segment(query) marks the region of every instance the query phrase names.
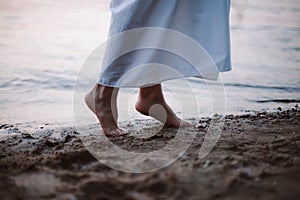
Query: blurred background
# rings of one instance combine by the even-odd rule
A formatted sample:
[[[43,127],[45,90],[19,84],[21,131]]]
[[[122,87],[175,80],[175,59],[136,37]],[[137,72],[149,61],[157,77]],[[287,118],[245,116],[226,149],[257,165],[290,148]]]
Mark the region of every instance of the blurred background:
[[[1,0],[0,7],[0,67],[1,71],[0,82],[0,101],[1,123],[43,123],[72,124],[73,118],[72,102],[73,88],[78,71],[85,60],[92,51],[106,40],[110,20],[109,5],[109,0],[75,0],[71,1],[29,0],[24,1],[16,0]],[[282,109],[294,107],[300,100],[300,0],[287,0],[283,1],[275,0],[232,0],[231,9],[231,41],[233,70],[222,74],[227,97],[227,114],[236,114],[255,111],[273,111],[281,107]],[[200,110],[204,115],[209,114],[206,104],[211,98],[205,94],[202,80],[197,79],[190,82],[198,91],[200,100]]]

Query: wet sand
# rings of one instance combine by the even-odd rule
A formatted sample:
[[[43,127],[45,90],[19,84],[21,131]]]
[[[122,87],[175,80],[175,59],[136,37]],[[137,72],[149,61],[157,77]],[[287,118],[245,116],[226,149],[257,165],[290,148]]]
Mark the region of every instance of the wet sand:
[[[300,193],[299,189],[300,179],[300,111],[297,107],[293,109],[270,113],[262,112],[237,116],[230,115],[226,117],[225,123],[221,137],[210,154],[203,159],[199,159],[198,153],[204,138],[201,129],[197,134],[193,143],[185,154],[178,160],[171,165],[158,171],[141,174],[124,173],[110,168],[100,163],[86,150],[79,137],[79,133],[73,128],[56,128],[44,126],[31,131],[19,129],[17,125],[1,124],[1,131],[9,133],[0,137],[0,195],[2,199],[278,199],[300,199]],[[171,139],[162,133],[155,137],[156,142],[139,144],[144,146],[149,145],[153,148],[158,148],[161,143]],[[114,138],[114,142],[122,143],[122,148],[130,149],[139,147],[130,143],[123,143]]]

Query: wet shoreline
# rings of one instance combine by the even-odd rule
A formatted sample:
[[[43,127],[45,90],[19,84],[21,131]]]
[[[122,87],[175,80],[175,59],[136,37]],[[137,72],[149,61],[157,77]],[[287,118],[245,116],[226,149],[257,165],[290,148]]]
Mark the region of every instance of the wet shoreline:
[[[199,159],[198,153],[204,138],[203,132],[199,129],[191,146],[180,159],[167,167],[151,173],[139,174],[124,173],[110,168],[97,161],[84,147],[77,131],[73,128],[56,128],[33,131],[24,131],[20,129],[20,133],[8,134],[0,138],[0,174],[1,178],[0,191],[1,196],[7,199],[129,199],[156,199],[160,198],[179,199],[222,199],[226,198],[237,199],[251,199],[255,197],[261,199],[296,199],[300,197],[298,186],[300,182],[300,111],[297,107],[290,110],[283,110],[271,113],[261,112],[254,114],[248,114],[237,116],[229,114],[226,118],[221,137],[211,153],[203,159]],[[152,149],[162,144],[158,141],[165,142],[171,139],[162,133],[156,137],[156,142],[149,144]],[[124,148],[136,148],[140,147],[126,142]],[[122,144],[122,139],[116,139],[117,143]],[[1,129],[10,127],[1,125]]]

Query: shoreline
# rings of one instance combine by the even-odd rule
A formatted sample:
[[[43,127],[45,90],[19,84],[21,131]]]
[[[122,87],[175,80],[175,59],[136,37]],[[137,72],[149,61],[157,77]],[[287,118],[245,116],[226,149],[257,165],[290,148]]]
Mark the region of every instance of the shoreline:
[[[77,132],[74,128],[45,128],[36,127],[30,131],[19,129],[12,130],[12,134],[7,134],[0,137],[0,175],[1,179],[0,188],[0,195],[6,199],[127,199],[156,199],[160,198],[179,199],[251,199],[255,198],[262,199],[295,199],[300,198],[298,187],[300,179],[300,110],[296,107],[289,110],[285,110],[269,113],[263,111],[255,114],[235,115],[226,116],[222,134],[216,145],[206,158],[199,159],[198,153],[204,138],[203,134],[197,133],[191,146],[179,159],[169,166],[158,171],[141,174],[133,174],[121,172],[110,168],[97,161],[85,148],[80,139]],[[161,143],[169,140],[163,132],[155,141],[148,144],[157,149]],[[0,129],[18,128],[14,126],[1,124]],[[128,148],[140,148],[126,142],[123,147]],[[147,142],[139,145],[148,146]]]
[[[74,119],[69,118],[62,121],[56,121],[52,120],[48,121],[43,120],[43,121],[32,120],[28,121],[18,121],[14,122],[14,120],[0,120],[0,138],[7,135],[7,136],[24,132],[32,133],[39,132],[46,130],[67,129],[71,128],[72,129],[76,129],[75,123]],[[241,111],[235,112],[231,112],[225,113],[225,117],[236,116],[253,116],[261,114],[272,114],[281,112],[286,110],[290,110],[299,109],[298,104],[289,105],[283,104],[285,105],[280,105],[276,106],[271,109],[262,109],[258,110],[246,109]],[[132,127],[132,123],[137,122],[144,120],[146,121],[152,118],[143,116],[145,115],[140,115],[139,118],[133,118],[132,120],[133,122],[125,121],[118,122],[121,127],[125,128],[129,126]],[[201,120],[202,118],[209,119],[214,115],[206,113],[201,117],[190,117],[185,120],[191,121],[194,125],[194,122],[198,123],[197,120]]]

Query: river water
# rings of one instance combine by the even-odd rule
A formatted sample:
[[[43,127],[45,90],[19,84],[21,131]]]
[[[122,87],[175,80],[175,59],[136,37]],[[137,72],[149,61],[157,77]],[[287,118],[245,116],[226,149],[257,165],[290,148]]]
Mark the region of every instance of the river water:
[[[0,83],[0,98],[1,123],[52,123],[68,125],[73,123],[73,110],[72,103],[73,89],[77,74],[85,60],[92,51],[106,40],[110,17],[108,0],[76,0],[72,1],[28,0],[24,1],[14,0],[2,0],[0,6],[0,66],[1,70]],[[226,96],[226,114],[237,114],[254,111],[273,111],[280,107],[284,109],[294,107],[300,100],[300,0],[287,0],[283,1],[273,0],[232,0],[231,11],[231,41],[233,70],[221,74]],[[199,112],[202,116],[213,114],[211,110],[211,99],[203,81],[199,79],[192,79],[190,83],[198,99]],[[140,117],[133,110],[133,104],[136,97],[137,90],[121,90],[120,95],[121,102],[120,109],[121,120],[129,120],[128,115],[122,114],[128,112],[131,118]],[[172,95],[172,88],[182,92],[185,101],[181,106],[187,107],[193,111],[193,103],[180,83],[173,80],[166,89],[166,96],[171,105],[179,112]],[[190,116],[196,115],[191,111]]]

